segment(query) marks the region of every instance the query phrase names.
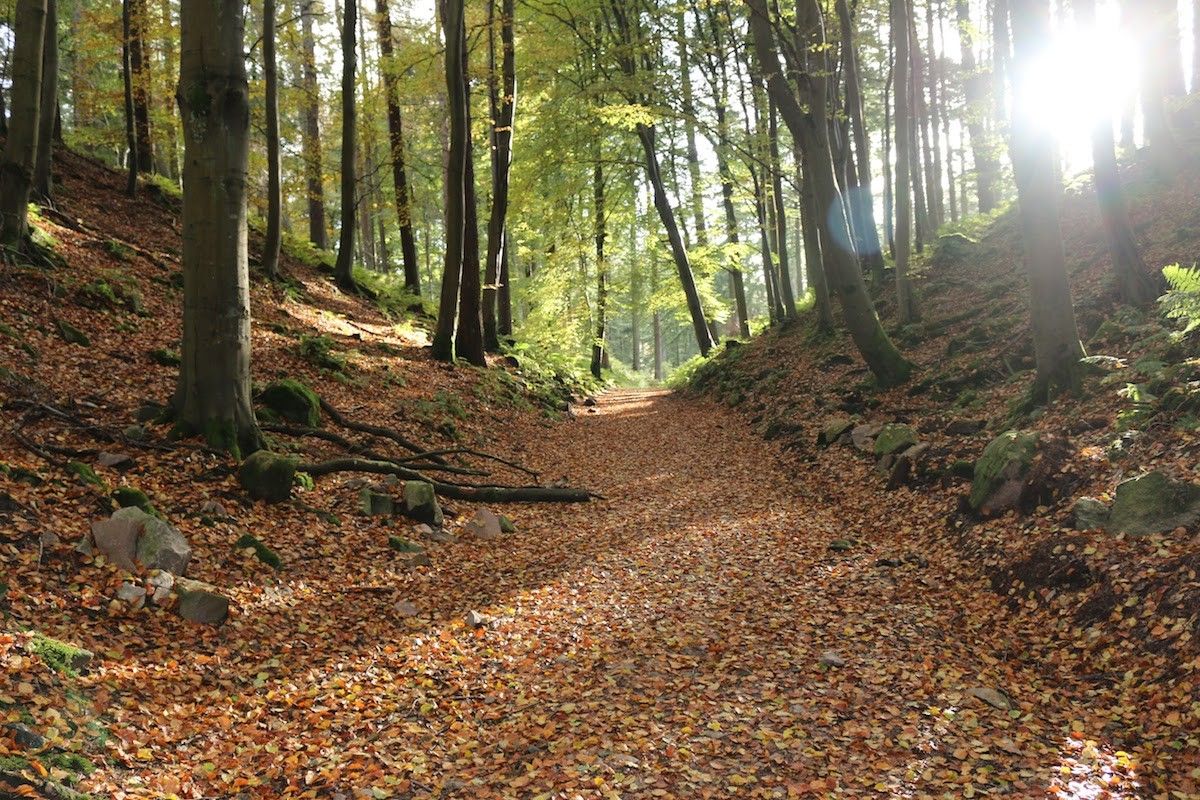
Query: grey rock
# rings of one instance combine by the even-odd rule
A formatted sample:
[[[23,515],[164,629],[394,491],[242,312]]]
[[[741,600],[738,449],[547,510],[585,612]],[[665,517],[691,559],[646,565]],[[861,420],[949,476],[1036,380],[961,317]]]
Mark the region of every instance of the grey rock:
[[[77,543],[74,548],[75,552],[87,557],[95,555],[96,549],[91,536],[85,534]]]
[[[860,424],[851,429],[850,434],[851,440],[855,447],[862,452],[873,453],[875,448],[875,438],[879,433],[883,426],[876,424]]]
[[[407,600],[400,600],[394,604],[394,609],[399,617],[406,618],[416,617],[419,612],[415,604]]]
[[[192,555],[192,550],[187,541],[177,529],[165,522],[142,511],[144,517],[142,532],[137,542],[136,557],[141,564],[148,569],[164,570],[177,575],[185,575]]]
[[[135,562],[138,539],[141,535],[145,519],[155,519],[136,507],[119,509],[109,519],[91,523],[92,539],[97,550],[118,566],[133,573],[137,568]]]
[[[845,659],[835,652],[828,649],[820,655],[819,663],[825,666],[837,668],[844,667],[846,663]]]
[[[359,511],[368,516],[391,516],[395,510],[395,501],[390,495],[377,492],[368,487],[364,487],[360,490],[359,503]]]
[[[415,536],[427,537],[435,531],[429,524],[421,523],[414,527],[413,531]]]
[[[1072,509],[1074,521],[1073,528],[1085,531],[1103,529],[1109,521],[1110,515],[1110,510],[1103,502],[1095,498],[1083,497],[1078,499]]]
[[[228,516],[225,508],[220,502],[210,499],[204,502],[200,507],[200,514],[218,518],[224,518]]]
[[[854,546],[854,541],[847,539],[837,539],[830,542],[828,546],[828,549],[838,552],[850,551]]]
[[[474,628],[481,628],[489,626],[494,622],[493,618],[471,609],[464,617],[464,620],[469,627]]]
[[[47,549],[55,547],[61,542],[61,538],[56,533],[47,531],[42,533],[39,537],[39,544],[43,549]]]
[[[123,453],[119,453],[101,452],[97,458],[97,463],[101,466],[122,469],[128,469],[134,465],[134,460],[129,454]]]
[[[405,512],[409,517],[434,527],[441,527],[444,521],[444,517],[432,485],[423,481],[406,481],[404,485],[404,498]]]
[[[1200,484],[1173,481],[1161,472],[1155,471],[1122,482],[1117,488],[1110,517],[1104,528],[1110,532],[1139,536],[1170,531],[1179,527],[1190,527],[1200,521]]]
[[[885,456],[903,451],[917,444],[917,433],[910,425],[895,423],[889,423],[881,428],[875,440],[873,453],[877,456]]]
[[[238,478],[240,484],[253,499],[260,499],[270,503],[283,502],[290,497],[298,462],[295,457],[283,456],[264,450],[258,450],[245,460],[239,469]]]
[[[827,447],[840,440],[854,425],[854,420],[851,418],[839,417],[826,421],[821,430],[818,436],[818,444]]]
[[[116,593],[117,599],[134,606],[139,607],[144,604],[146,597],[146,589],[140,585],[126,581],[121,584]]]
[[[464,527],[464,533],[472,536],[483,541],[490,541],[498,539],[503,535],[502,527],[499,516],[487,509],[481,507]]]
[[[994,688],[982,687],[974,687],[967,690],[967,694],[980,700],[997,709],[1006,711],[1012,709],[1012,704],[1008,697],[1002,692]]]
[[[16,743],[20,747],[27,750],[38,750],[45,746],[45,739],[39,734],[23,723],[16,722],[5,725],[5,727]]]
[[[217,626],[223,625],[227,618],[230,604],[229,598],[220,593],[217,588],[202,582],[184,578],[176,578],[174,589],[179,599],[177,611],[182,618],[195,623]]]
[[[1018,505],[1025,487],[1024,482],[1038,448],[1040,437],[1038,433],[1011,430],[1002,434],[989,443],[976,463],[969,500],[972,509],[986,516],[1004,511]]]
[[[427,553],[422,552],[414,555],[405,562],[409,568],[427,567],[431,567],[433,563],[431,559]]]

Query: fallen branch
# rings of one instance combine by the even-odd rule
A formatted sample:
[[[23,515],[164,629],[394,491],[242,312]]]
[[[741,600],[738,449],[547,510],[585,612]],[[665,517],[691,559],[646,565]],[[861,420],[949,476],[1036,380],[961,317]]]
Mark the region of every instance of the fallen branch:
[[[486,477],[490,473],[480,470],[446,464],[428,463],[410,463],[423,456],[416,455],[394,460],[359,443],[354,442],[338,434],[320,429],[300,426],[292,426],[264,422],[259,424],[260,429],[267,432],[299,437],[308,437],[320,439],[337,445],[352,453],[360,455],[370,460],[408,464],[413,469],[429,471],[439,471],[459,475],[481,477]],[[436,455],[436,452],[427,455]]]
[[[408,463],[417,459],[424,458],[431,459],[437,457],[449,455],[469,455],[499,463],[512,469],[528,475],[537,481],[538,473],[515,462],[495,455],[469,448],[458,447],[429,451],[422,454],[418,454],[397,460],[397,463]]]
[[[333,407],[325,399],[319,399],[321,409],[337,424],[341,427],[386,438],[415,454],[420,455],[426,452],[425,448],[407,439],[394,430],[384,427],[350,420]],[[432,460],[436,463],[445,464],[445,460],[435,456]]]
[[[421,481],[432,485],[436,494],[452,499],[480,502],[567,502],[574,503],[587,502],[594,498],[603,499],[600,495],[585,490],[563,487],[475,485],[451,483],[434,480],[414,469],[393,462],[350,458],[314,463],[299,464],[296,469],[315,477],[341,472],[363,472],[373,474],[395,475],[408,480]]]

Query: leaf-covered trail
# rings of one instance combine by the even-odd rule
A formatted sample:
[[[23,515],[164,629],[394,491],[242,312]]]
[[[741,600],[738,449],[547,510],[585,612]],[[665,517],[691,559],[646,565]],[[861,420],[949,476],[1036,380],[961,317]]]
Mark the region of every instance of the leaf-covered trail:
[[[829,550],[830,541],[847,535],[846,510],[813,501],[822,467],[791,475],[774,452],[726,410],[662,393],[621,391],[572,424],[537,429],[526,459],[610,498],[586,506],[511,506],[520,532],[501,542],[434,545],[431,568],[406,572],[377,556],[349,566],[355,584],[397,588],[396,592],[352,589],[345,575],[285,552],[292,565],[276,586],[241,593],[245,613],[214,635],[179,626],[182,642],[167,644],[88,678],[109,712],[126,768],[105,775],[131,794],[227,797],[721,797],[1040,796],[1061,786],[1064,797],[1124,796],[1138,776],[1099,735],[1104,707],[1076,708],[1064,671],[1046,663],[1044,675],[1008,659],[1024,645],[996,627],[1002,599],[937,560],[878,566],[880,555],[904,555],[885,520],[848,554]],[[976,687],[1006,689],[1017,705],[1009,712],[970,696]],[[472,608],[497,618],[491,627],[472,631],[461,619]],[[417,619],[402,619],[391,604],[407,597],[422,611]],[[845,660],[842,667],[820,663],[826,650]]]

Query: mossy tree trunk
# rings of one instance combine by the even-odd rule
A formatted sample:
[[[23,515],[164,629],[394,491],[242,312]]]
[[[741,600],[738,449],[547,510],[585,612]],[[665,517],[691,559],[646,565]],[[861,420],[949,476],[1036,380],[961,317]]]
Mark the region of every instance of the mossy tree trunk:
[[[250,367],[250,325],[246,199],[245,195],[249,141],[249,92],[244,60],[244,4],[239,0],[183,0],[181,7],[181,71],[177,94],[185,137],[183,217],[184,308],[181,367],[173,405],[181,433],[201,433],[212,446],[244,455],[259,448],[262,441],[251,404]]]
[[[1061,229],[1061,190],[1054,133],[1026,97],[1034,89],[1028,83],[1043,78],[1036,74],[1027,74],[1015,82],[1011,139],[1011,156],[1017,185],[1025,262],[1030,294],[1030,309],[1037,367],[1034,397],[1045,397],[1078,387],[1081,375],[1079,361],[1083,354],[1077,331],[1067,276]],[[1051,36],[1048,0],[1011,0],[1012,34],[1017,62],[1032,63]]]
[[[58,83],[59,57],[57,31],[57,0],[48,0],[44,32],[43,63],[39,112],[37,150],[33,183],[33,193],[45,204],[52,200],[53,189],[52,174],[52,160],[55,125],[58,107]]]
[[[276,0],[263,0],[263,46],[265,89],[266,145],[268,164],[268,205],[263,256],[263,269],[270,278],[277,276],[281,242],[282,203],[278,89],[278,76],[276,46]]]
[[[334,268],[334,281],[343,292],[357,292],[353,271],[357,212],[357,187],[355,159],[357,148],[356,91],[356,54],[357,0],[346,0],[342,28],[342,134],[340,168],[341,213],[338,251]]]
[[[47,15],[47,0],[19,0],[16,5],[14,20],[15,40],[12,59],[12,115],[5,147],[0,163],[0,247],[13,248],[23,246],[28,236],[28,207],[37,152],[45,30]]]
[[[825,40],[818,0],[802,0],[797,9],[801,15],[797,25],[808,51],[819,55],[819,63],[797,65],[803,72],[797,73],[805,88],[806,111],[801,105],[781,70],[774,40],[774,26],[767,10],[766,0],[744,0],[750,11],[750,25],[755,46],[768,81],[768,89],[776,99],[785,122],[807,161],[818,212],[818,223],[827,269],[827,278],[838,295],[847,327],[857,348],[881,386],[888,387],[903,383],[908,379],[912,366],[897,350],[880,323],[866,288],[847,224],[845,205],[834,176],[829,140],[826,69],[824,64]]]

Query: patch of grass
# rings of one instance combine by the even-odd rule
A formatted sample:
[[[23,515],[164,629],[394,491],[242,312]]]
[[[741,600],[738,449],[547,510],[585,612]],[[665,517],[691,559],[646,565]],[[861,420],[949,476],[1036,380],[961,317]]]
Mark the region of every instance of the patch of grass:
[[[440,389],[432,398],[416,400],[413,404],[413,416],[425,425],[453,439],[458,437],[457,423],[468,418],[468,412],[462,401],[457,395]]]
[[[78,676],[80,667],[90,660],[92,654],[88,651],[65,642],[38,633],[34,635],[32,642],[32,651],[49,667],[58,673],[70,676]]]
[[[132,260],[134,252],[127,244],[114,239],[109,239],[104,242],[103,247],[106,253],[118,260],[126,263]]]
[[[66,467],[67,471],[79,477],[82,482],[107,490],[107,484],[96,473],[92,467],[79,461],[72,460],[68,462]]]
[[[284,255],[311,267],[332,269],[335,262],[335,254],[331,251],[317,249],[307,238],[284,231],[281,238],[281,250]]]
[[[315,366],[335,372],[343,372],[346,368],[348,363],[346,357],[334,351],[334,341],[325,335],[310,335],[306,334],[301,336],[297,348],[297,353]]]

